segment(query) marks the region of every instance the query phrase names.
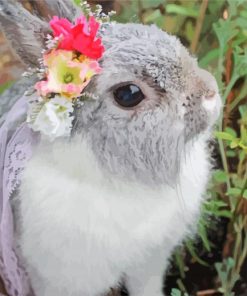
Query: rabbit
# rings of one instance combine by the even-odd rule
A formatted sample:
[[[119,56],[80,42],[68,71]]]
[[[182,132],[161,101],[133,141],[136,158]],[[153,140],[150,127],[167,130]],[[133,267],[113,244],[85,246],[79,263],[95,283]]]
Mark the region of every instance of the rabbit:
[[[211,171],[211,159],[208,144],[213,128],[221,110],[221,101],[215,77],[199,67],[197,61],[180,42],[177,38],[161,30],[154,25],[109,23],[102,26],[100,34],[106,50],[100,62],[103,72],[92,78],[86,90],[96,96],[97,100],[89,100],[75,106],[72,132],[70,139],[58,139],[51,143],[41,139],[23,173],[18,195],[18,218],[16,240],[20,248],[22,258],[36,296],[94,296],[105,295],[110,289],[124,283],[130,296],[164,296],[163,278],[172,252],[188,235],[194,234]],[[19,5],[1,0],[1,24],[14,49],[27,66],[36,65],[48,29],[46,22],[30,14]],[[51,1],[53,14],[72,19],[77,13],[69,1]]]

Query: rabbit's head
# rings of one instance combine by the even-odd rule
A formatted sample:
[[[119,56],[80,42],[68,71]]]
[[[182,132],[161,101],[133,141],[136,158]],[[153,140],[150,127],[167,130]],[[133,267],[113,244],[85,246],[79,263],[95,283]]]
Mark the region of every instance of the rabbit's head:
[[[146,26],[139,24],[107,24],[102,27],[101,33],[103,42],[106,50],[100,62],[103,70],[101,74],[94,77],[85,90],[96,95],[97,100],[88,100],[82,105],[75,106],[75,117],[72,135],[87,138],[97,159],[102,167],[113,174],[132,179],[136,178],[146,182],[164,183],[163,182],[173,183],[178,173],[181,155],[193,142],[207,134],[217,119],[220,109],[220,99],[216,82],[212,75],[206,71],[199,68],[197,62],[180,43],[178,39],[162,31],[155,26]],[[31,47],[30,39],[23,44],[30,54],[19,49],[19,53],[27,60],[29,56],[37,56],[36,49],[40,53],[40,43],[42,43],[42,34],[37,34],[37,31],[44,32],[40,27],[36,32],[35,42],[39,45]],[[15,47],[22,47],[23,41],[18,44],[15,39]],[[23,27],[21,31],[24,37]]]

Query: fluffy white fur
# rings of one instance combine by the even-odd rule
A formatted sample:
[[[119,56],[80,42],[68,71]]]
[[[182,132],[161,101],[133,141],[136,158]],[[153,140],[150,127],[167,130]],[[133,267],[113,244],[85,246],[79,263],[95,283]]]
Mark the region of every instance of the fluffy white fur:
[[[108,291],[110,287],[116,286],[121,279],[125,279],[127,287],[131,296],[162,296],[162,277],[171,251],[185,236],[196,221],[209,172],[209,165],[205,139],[205,135],[199,138],[191,145],[186,154],[182,156],[182,164],[177,188],[172,188],[164,185],[153,190],[141,184],[113,180],[99,169],[96,162],[85,141],[75,140],[70,143],[38,148],[24,173],[21,189],[20,209],[21,225],[19,243],[28,266],[32,284],[38,296],[95,296]]]

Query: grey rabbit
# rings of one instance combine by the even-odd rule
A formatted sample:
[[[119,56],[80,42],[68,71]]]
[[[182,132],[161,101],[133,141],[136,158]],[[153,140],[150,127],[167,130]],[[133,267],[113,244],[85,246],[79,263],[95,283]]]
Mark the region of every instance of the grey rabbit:
[[[100,296],[124,281],[130,296],[162,296],[162,281],[172,251],[188,235],[193,232],[199,215],[211,169],[208,141],[211,137],[213,127],[220,113],[221,101],[216,81],[212,75],[199,67],[197,61],[180,42],[177,38],[164,32],[153,25],[108,23],[102,26],[100,34],[106,50],[100,62],[103,72],[94,77],[87,87],[87,91],[94,94],[98,99],[85,101],[84,105],[75,106],[75,118],[70,140],[58,140],[53,143],[41,140],[23,174],[18,197],[18,231],[17,241],[36,296]],[[44,43],[45,34],[48,30],[48,23],[31,14],[12,1],[0,0],[0,23],[13,47],[27,66],[36,66]],[[79,14],[68,0],[54,1],[46,0],[54,14],[71,19]],[[15,88],[13,97],[11,89],[1,99],[3,103],[20,97],[33,81],[21,81]]]

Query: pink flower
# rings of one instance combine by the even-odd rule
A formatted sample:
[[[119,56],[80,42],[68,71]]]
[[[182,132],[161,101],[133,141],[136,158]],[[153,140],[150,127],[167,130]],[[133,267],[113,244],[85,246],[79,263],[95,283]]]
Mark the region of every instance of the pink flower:
[[[39,94],[43,96],[47,96],[48,94],[53,93],[61,94],[68,98],[73,98],[78,97],[89,82],[92,76],[101,72],[101,69],[97,61],[85,58],[81,61],[73,57],[73,52],[64,50],[53,50],[48,54],[44,55],[44,63],[47,68],[47,80],[41,81],[36,83],[35,87]]]
[[[76,50],[79,52],[92,59],[100,59],[104,51],[104,48],[102,44],[101,38],[97,38],[96,35],[98,31],[100,25],[93,16],[90,17],[88,23],[84,15],[76,19],[75,25],[69,22],[67,19],[63,18],[59,19],[56,15],[50,22],[51,29],[52,27],[54,37],[62,37],[62,38],[58,46],[58,48],[66,50]]]

